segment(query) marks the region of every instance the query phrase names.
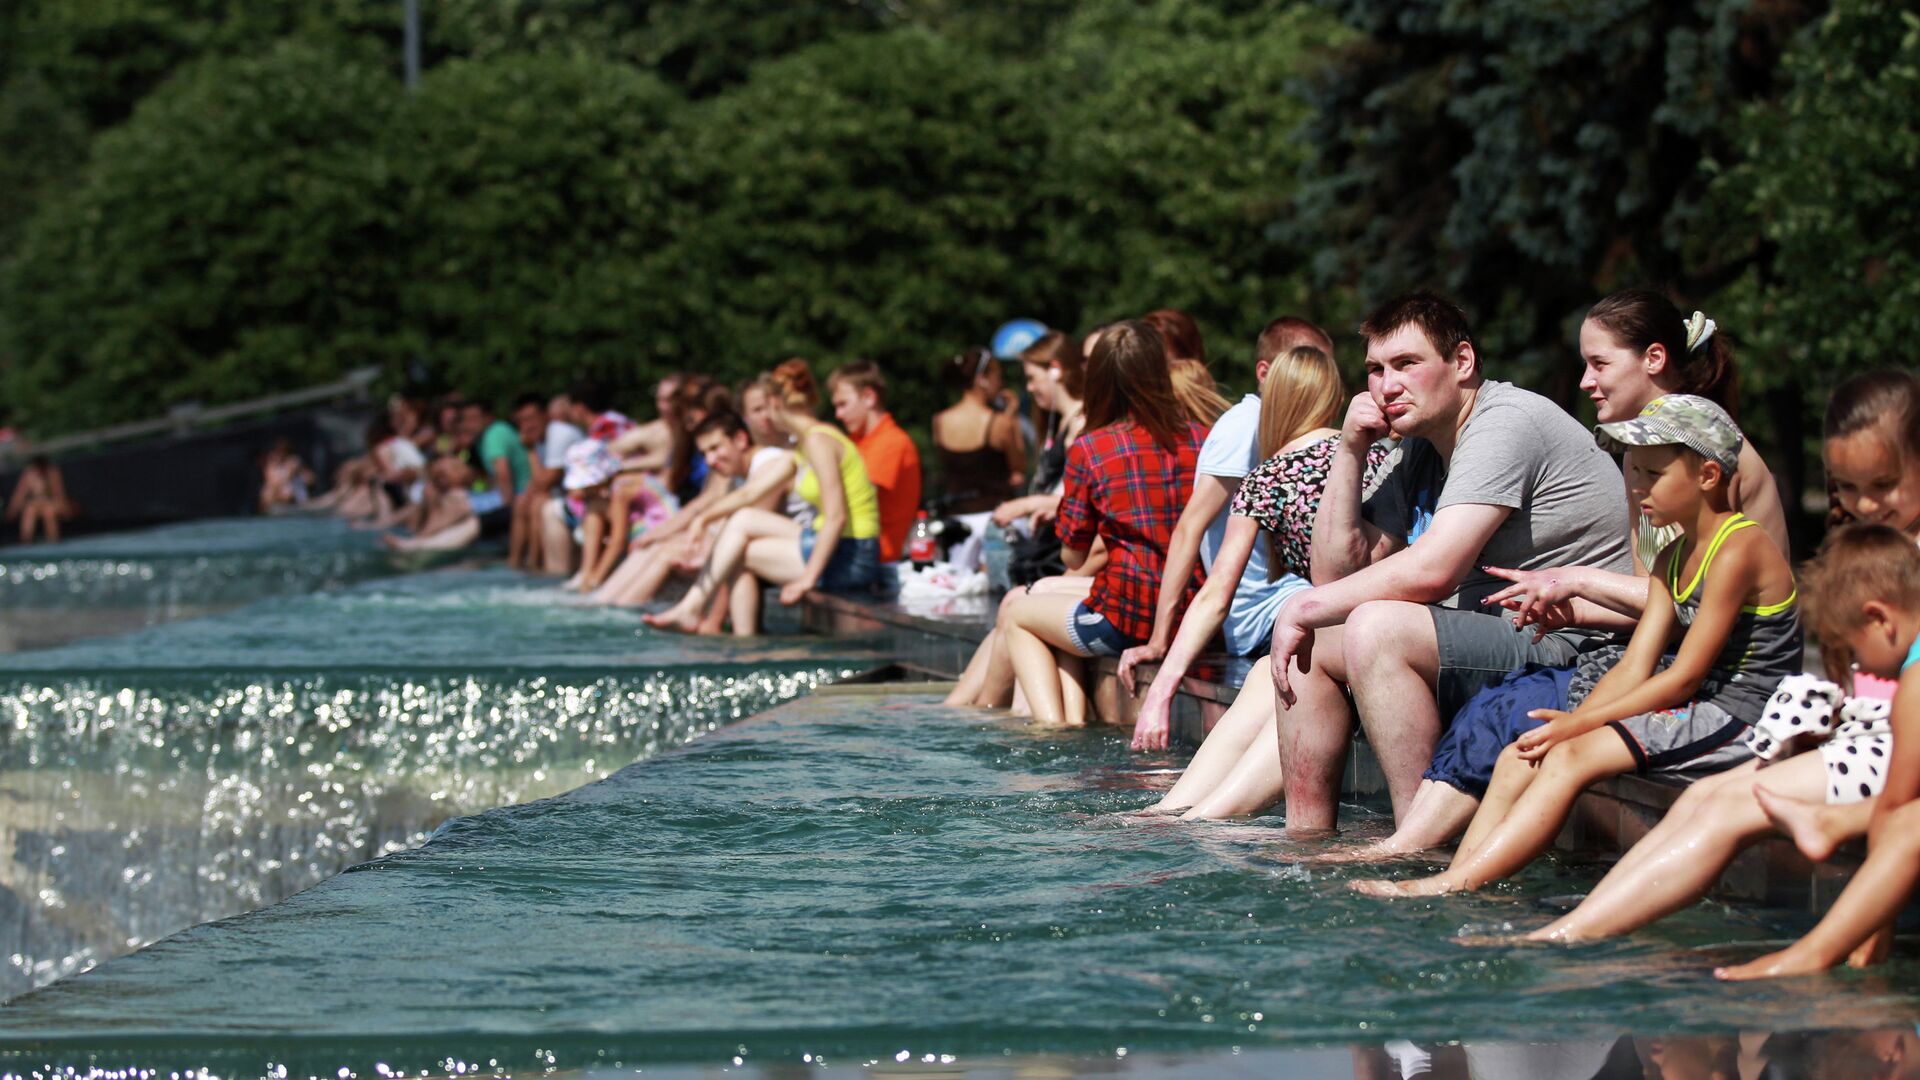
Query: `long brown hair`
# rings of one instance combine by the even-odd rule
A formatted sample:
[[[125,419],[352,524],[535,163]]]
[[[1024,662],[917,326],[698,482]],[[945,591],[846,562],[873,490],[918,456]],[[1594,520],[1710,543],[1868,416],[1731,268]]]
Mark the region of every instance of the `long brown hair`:
[[[1150,324],[1141,320],[1128,320],[1110,326],[1100,335],[1087,368],[1086,426],[1089,431],[1130,419],[1147,431],[1151,438],[1169,453],[1176,453],[1186,439],[1188,422],[1173,389],[1164,339]]]
[[[1142,316],[1142,320],[1157,329],[1164,339],[1169,360],[1194,360],[1204,365],[1207,361],[1202,335],[1195,320],[1185,312],[1178,309],[1166,308],[1152,311]]]
[[[1738,392],[1732,347],[1725,332],[1717,332],[1691,350],[1688,346],[1689,331],[1686,318],[1670,298],[1652,289],[1632,288],[1609,294],[1590,309],[1586,318],[1605,329],[1620,346],[1641,354],[1657,343],[1665,348],[1668,366],[1681,378],[1680,392],[1698,395],[1717,402],[1737,419]]]

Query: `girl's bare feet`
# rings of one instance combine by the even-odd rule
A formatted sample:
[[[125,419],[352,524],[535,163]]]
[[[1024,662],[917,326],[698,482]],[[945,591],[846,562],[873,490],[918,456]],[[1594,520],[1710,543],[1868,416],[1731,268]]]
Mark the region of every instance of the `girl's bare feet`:
[[[1779,794],[1760,784],[1754,784],[1754,797],[1767,817],[1794,841],[1800,852],[1813,862],[1824,862],[1833,855],[1838,842],[1821,827],[1826,804],[1817,804]]]
[[[1443,895],[1455,890],[1454,884],[1442,875],[1436,875],[1431,877],[1401,881],[1378,879],[1366,879],[1349,882],[1349,888],[1359,894],[1383,898],[1419,897]]]
[[[1716,968],[1714,974],[1716,978],[1725,981],[1742,981],[1818,974],[1831,968],[1832,964],[1802,948],[1802,942],[1788,948],[1740,965]]]
[[[690,609],[684,600],[667,611],[657,614],[642,615],[642,620],[647,626],[672,632],[694,634],[699,631],[700,612]]]

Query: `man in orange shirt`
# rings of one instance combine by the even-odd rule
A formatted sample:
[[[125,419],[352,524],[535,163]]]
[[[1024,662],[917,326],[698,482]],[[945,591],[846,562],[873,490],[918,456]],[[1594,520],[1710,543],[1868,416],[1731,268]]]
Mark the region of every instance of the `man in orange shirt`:
[[[862,360],[844,365],[829,376],[828,384],[835,415],[855,442],[877,494],[881,529],[880,548],[882,564],[900,561],[920,503],[922,480],[919,452],[913,441],[898,425],[884,406],[885,380],[876,363]]]

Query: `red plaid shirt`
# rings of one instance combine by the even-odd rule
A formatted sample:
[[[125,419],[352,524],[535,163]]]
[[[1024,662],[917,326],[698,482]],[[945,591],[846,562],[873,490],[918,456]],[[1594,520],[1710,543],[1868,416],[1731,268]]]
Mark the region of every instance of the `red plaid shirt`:
[[[1166,452],[1143,427],[1126,420],[1082,435],[1069,449],[1055,530],[1063,546],[1086,551],[1097,536],[1105,540],[1109,562],[1095,576],[1086,607],[1104,616],[1118,631],[1138,644],[1150,639],[1155,609],[1171,534],[1192,489],[1199,450],[1207,429],[1191,423],[1177,454]],[[1203,581],[1198,560],[1173,616],[1179,620]]]

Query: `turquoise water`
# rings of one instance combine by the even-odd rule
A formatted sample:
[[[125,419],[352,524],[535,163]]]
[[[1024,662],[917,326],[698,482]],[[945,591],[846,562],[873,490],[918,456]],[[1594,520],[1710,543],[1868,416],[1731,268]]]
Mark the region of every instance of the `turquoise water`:
[[[0,548],[0,652],[41,647],[219,611],[268,596],[301,594],[429,565],[426,556],[395,556],[379,543],[376,535],[325,517],[283,517],[192,523],[71,540],[60,544]]]
[[[273,903],[361,861],[416,845],[449,817],[561,793],[848,673],[847,661],[799,644],[736,645],[639,634],[635,616],[565,603],[551,586],[507,573],[446,570],[298,596],[270,598],[220,615],[0,658],[0,958],[0,998],[19,993],[187,927]]]
[[[1197,827],[1127,813],[1151,801],[1172,762],[1137,758],[1110,732],[1045,733],[999,717],[938,707],[928,695],[825,691],[719,731],[563,796],[456,819],[422,847],[381,858],[254,914],[199,927],[0,1007],[0,1041],[14,1070],[51,1063],[212,1068],[225,1074],[453,1071],[451,1062],[493,1063],[508,1071],[665,1063],[926,1061],[993,1062],[1005,1054],[1078,1054],[1078,1060],[1345,1043],[1394,1037],[1485,1040],[1611,1039],[1620,1032],[1704,1032],[1897,1022],[1917,1014],[1913,964],[1806,985],[1719,985],[1709,975],[1716,959],[1752,953],[1786,928],[1708,905],[1624,942],[1584,949],[1465,950],[1447,940],[1459,931],[1544,922],[1555,898],[1586,888],[1594,870],[1549,861],[1493,895],[1383,904],[1346,893],[1347,871],[1304,870],[1270,821]]]

